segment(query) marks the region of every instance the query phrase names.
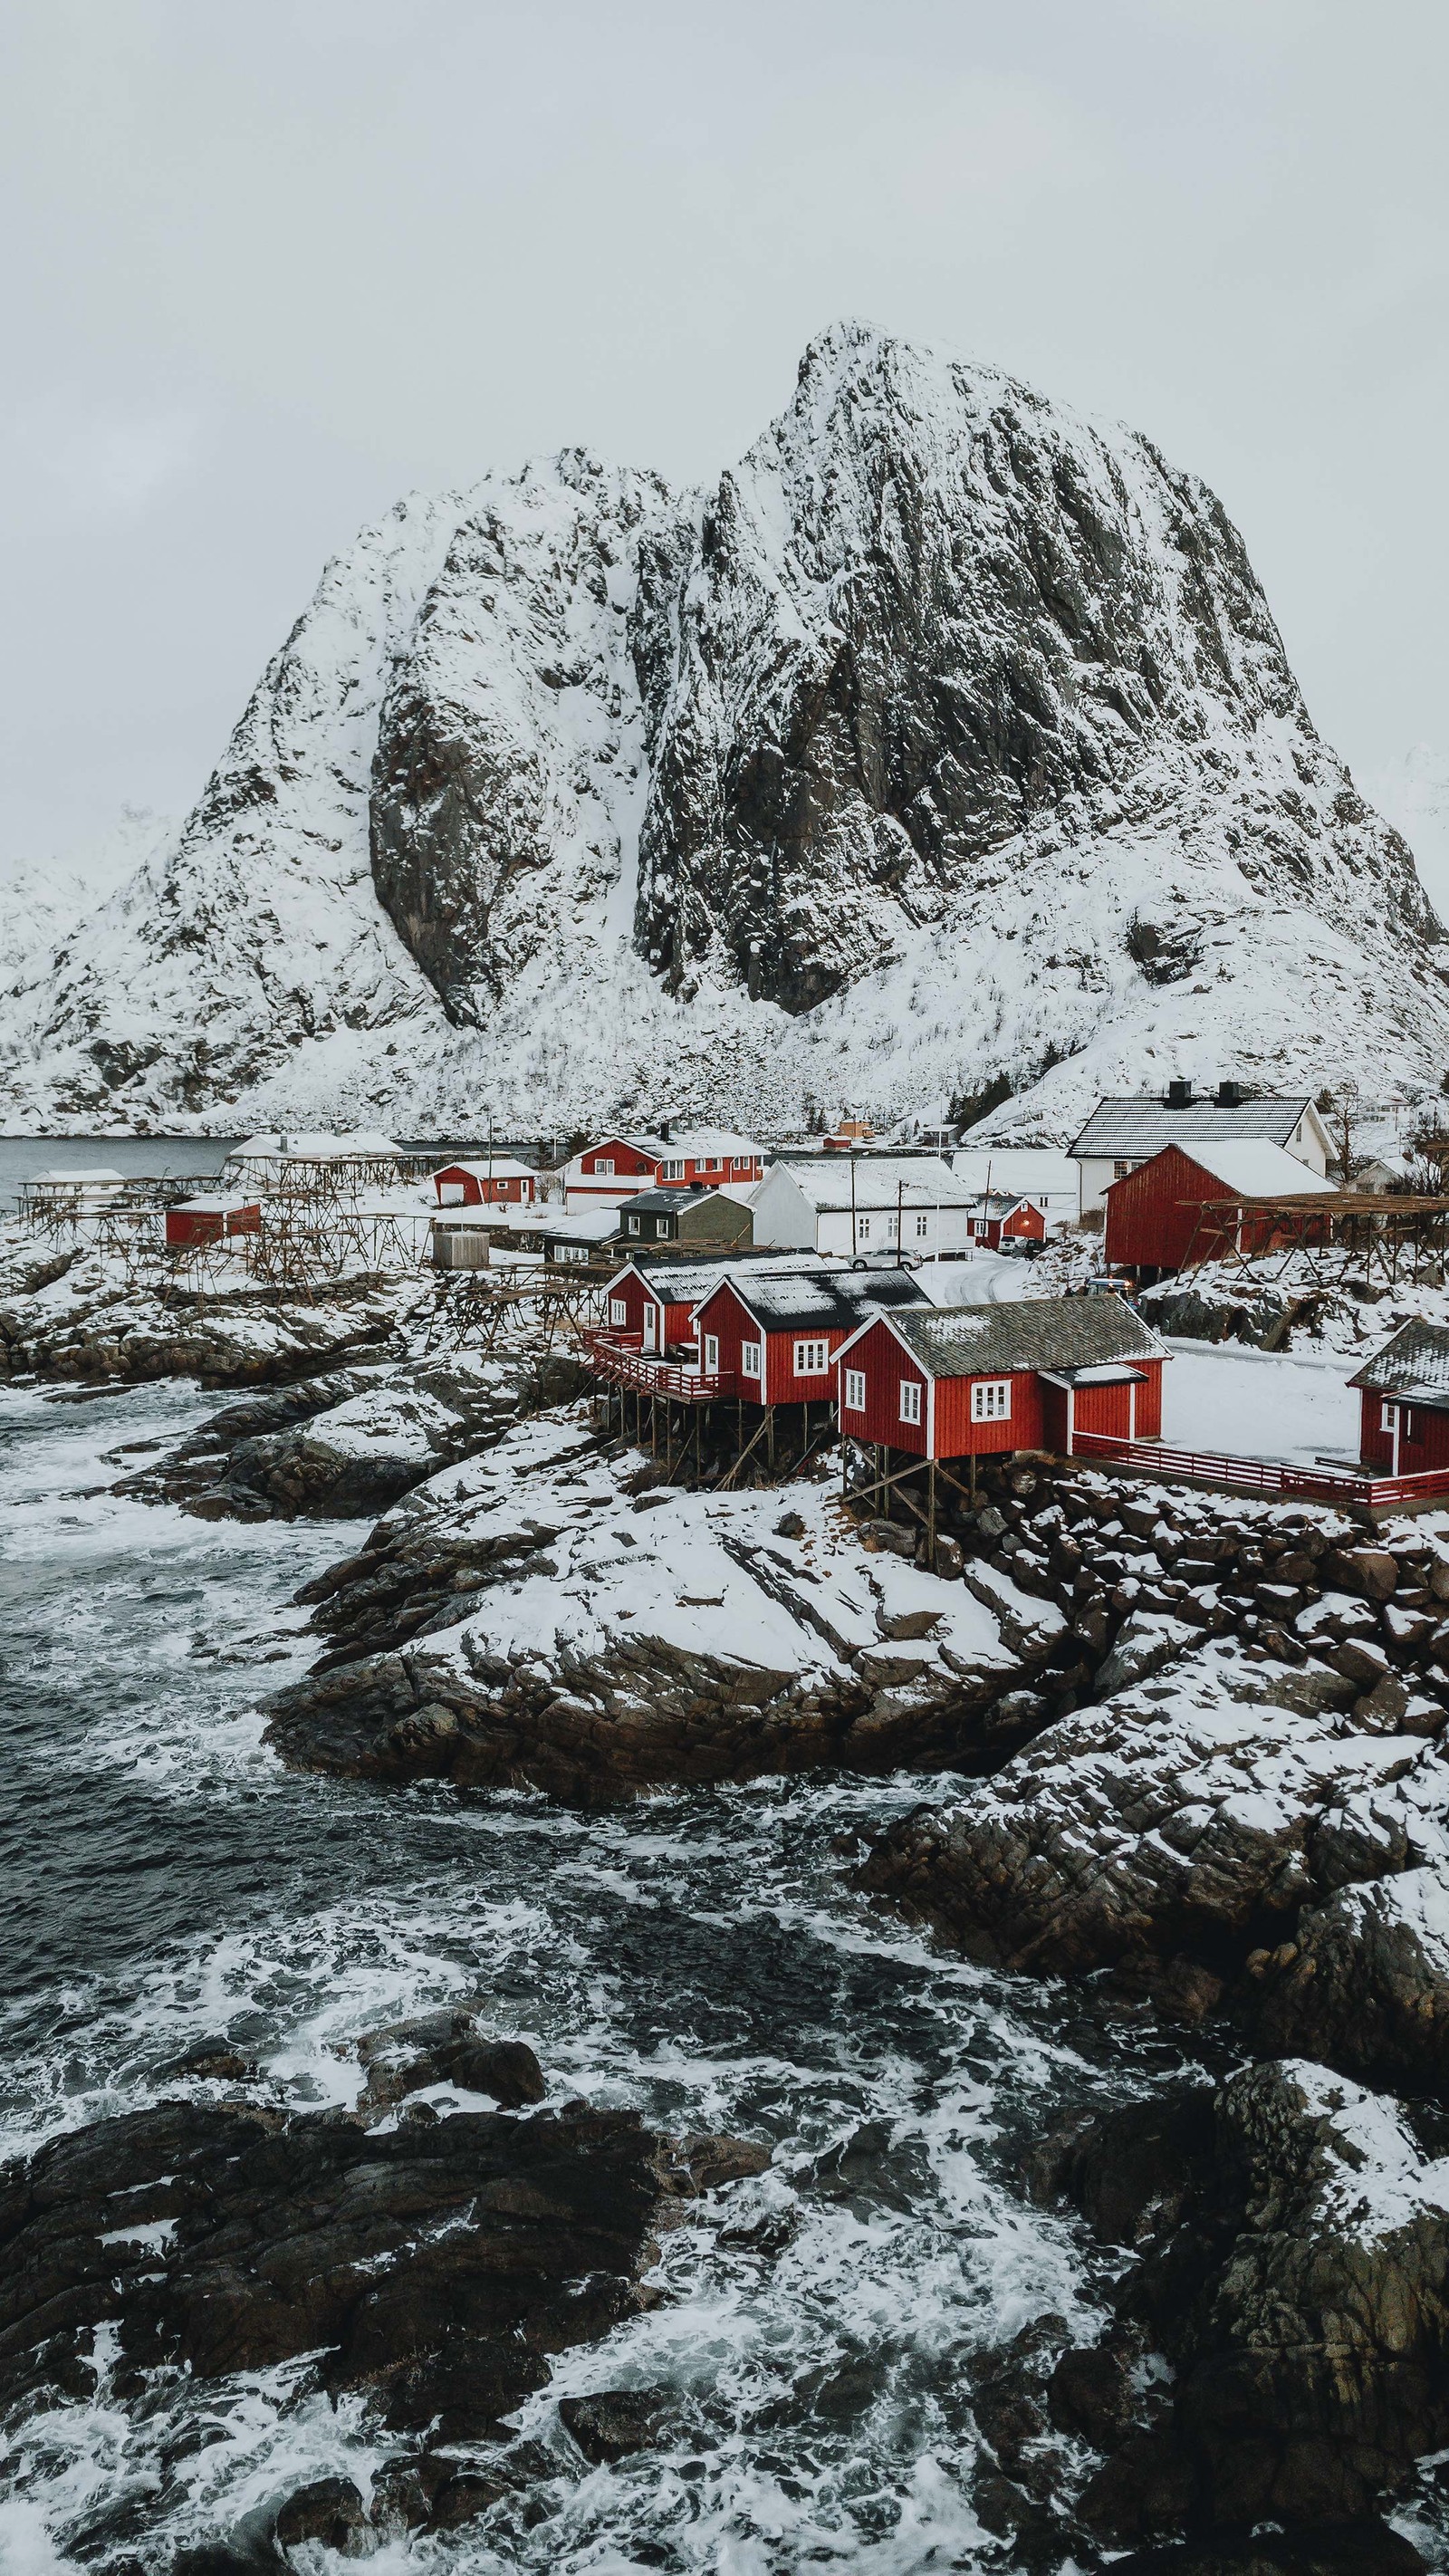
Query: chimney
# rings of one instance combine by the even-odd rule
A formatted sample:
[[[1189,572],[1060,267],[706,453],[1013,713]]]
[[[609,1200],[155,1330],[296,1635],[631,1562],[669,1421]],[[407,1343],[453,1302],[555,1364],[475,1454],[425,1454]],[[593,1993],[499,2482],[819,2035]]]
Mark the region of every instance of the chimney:
[[[1237,1081],[1223,1078],[1218,1085],[1216,1095],[1216,1106],[1223,1108],[1235,1108],[1242,1104],[1242,1089]]]
[[[1171,1109],[1182,1109],[1192,1106],[1193,1086],[1190,1080],[1182,1078],[1174,1078],[1169,1081],[1166,1094],[1165,1105]]]
[[[671,1120],[666,1119],[659,1122],[659,1136],[661,1141],[667,1143],[671,1142]]]

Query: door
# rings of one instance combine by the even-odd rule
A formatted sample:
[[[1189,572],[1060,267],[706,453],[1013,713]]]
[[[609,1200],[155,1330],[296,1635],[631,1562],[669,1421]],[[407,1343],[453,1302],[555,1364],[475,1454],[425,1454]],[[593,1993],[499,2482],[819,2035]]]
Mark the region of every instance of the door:
[[[658,1308],[652,1300],[646,1299],[643,1305],[643,1349],[647,1352],[655,1352],[658,1348]]]

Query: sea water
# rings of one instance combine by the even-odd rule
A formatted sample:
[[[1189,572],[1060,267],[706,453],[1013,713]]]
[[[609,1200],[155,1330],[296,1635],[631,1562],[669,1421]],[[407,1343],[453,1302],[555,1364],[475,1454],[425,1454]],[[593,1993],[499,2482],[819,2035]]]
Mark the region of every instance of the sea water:
[[[1173,2058],[1144,2028],[1113,2032],[1068,1988],[996,1978],[874,1906],[852,1886],[849,1847],[942,1782],[830,1778],[661,1794],[603,1815],[577,1815],[538,1796],[343,1783],[282,1770],[263,1743],[265,1700],[316,1651],[293,1592],[361,1539],[359,1524],[210,1524],[115,1493],[114,1482],[194,1427],[216,1400],[170,1383],[75,1400],[52,1389],[0,1394],[0,1765],[0,2132],[9,2155],[69,2127],[171,2097],[219,2098],[223,2088],[176,2070],[201,2041],[224,2042],[256,2066],[265,2097],[301,2108],[354,2100],[360,2034],[448,2000],[475,2003],[490,2033],[526,2038],[544,2063],[552,2098],[631,2106],[669,2129],[730,2131],[770,2143],[771,2171],[700,2206],[664,2242],[661,2303],[596,2345],[565,2353],[516,2426],[549,2448],[556,2471],[451,2539],[389,2543],[372,2566],[611,2571],[646,2567],[769,2576],[806,2565],[899,2576],[999,2557],[971,2501],[979,2455],[967,2381],[971,2359],[1051,2311],[1088,2339],[1099,2326],[1105,2275],[1073,2222],[1030,2204],[1019,2171],[1028,2144],[1081,2106],[1149,2088]],[[216,2382],[175,2381],[124,2407],[106,2390],[93,2399],[52,2403],[11,2431],[0,2514],[0,2568],[164,2567],[175,2545],[219,2536],[310,2478],[340,2470],[363,2486],[385,2455],[359,2398],[331,2406],[299,2367]],[[589,2469],[558,2425],[559,2395],[634,2384],[673,2392],[663,2446],[616,2466]]]

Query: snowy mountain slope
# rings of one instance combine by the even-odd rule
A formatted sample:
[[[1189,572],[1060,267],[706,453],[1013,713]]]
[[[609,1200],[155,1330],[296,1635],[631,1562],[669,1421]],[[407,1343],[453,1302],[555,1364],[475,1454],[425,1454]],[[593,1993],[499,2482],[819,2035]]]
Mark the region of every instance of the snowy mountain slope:
[[[533,1129],[673,1110],[779,1127],[851,1103],[891,1119],[942,1093],[961,1099],[1011,1083],[1001,1134],[1062,1135],[1098,1093],[1174,1072],[1436,1088],[1449,1054],[1449,1001],[1436,926],[1408,854],[1314,732],[1240,542],[1212,495],[1129,430],[1089,424],[1001,376],[841,324],[811,345],[790,408],[704,499],[573,452],[458,494],[409,500],[329,566],[177,842],[0,1001],[6,1124],[387,1122],[419,1133],[496,1118]]]

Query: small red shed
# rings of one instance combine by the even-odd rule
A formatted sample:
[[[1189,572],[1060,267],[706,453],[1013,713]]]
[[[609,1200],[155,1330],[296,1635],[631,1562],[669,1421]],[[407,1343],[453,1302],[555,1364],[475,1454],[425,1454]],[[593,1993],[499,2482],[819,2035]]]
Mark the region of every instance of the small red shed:
[[[1348,1382],[1361,1393],[1361,1455],[1364,1466],[1377,1474],[1398,1477],[1449,1467],[1449,1329],[1417,1320],[1408,1324]]]
[[[836,1352],[870,1312],[924,1306],[928,1300],[914,1276],[904,1268],[859,1274],[823,1266],[785,1266],[742,1269],[719,1283],[695,1310],[693,1320],[705,1374],[722,1378],[730,1394],[764,1405],[834,1400],[833,1360]]]
[[[875,1315],[841,1346],[836,1363],[842,1436],[933,1460],[1038,1448],[1072,1456],[1078,1434],[1094,1432],[1117,1438],[1153,1439],[1160,1436],[1163,1343],[1121,1299],[1107,1294]]]
[[[1285,1238],[1271,1203],[1323,1196],[1331,1185],[1277,1145],[1258,1139],[1224,1142],[1170,1144],[1106,1187],[1104,1253],[1107,1266],[1128,1268],[1149,1282],[1180,1269],[1194,1246],[1200,1259],[1227,1252],[1263,1253]]]
[[[514,1157],[498,1156],[489,1161],[454,1163],[440,1168],[431,1175],[439,1206],[490,1204],[533,1205],[538,1195],[538,1173]]]
[[[967,1228],[974,1246],[996,1251],[1003,1242],[1045,1242],[1047,1230],[1045,1212],[1033,1200],[994,1193],[982,1197],[973,1207]]]
[[[259,1201],[224,1195],[200,1196],[173,1204],[165,1213],[165,1242],[173,1248],[190,1248],[217,1243],[230,1237],[255,1234],[261,1231],[261,1210]]]

